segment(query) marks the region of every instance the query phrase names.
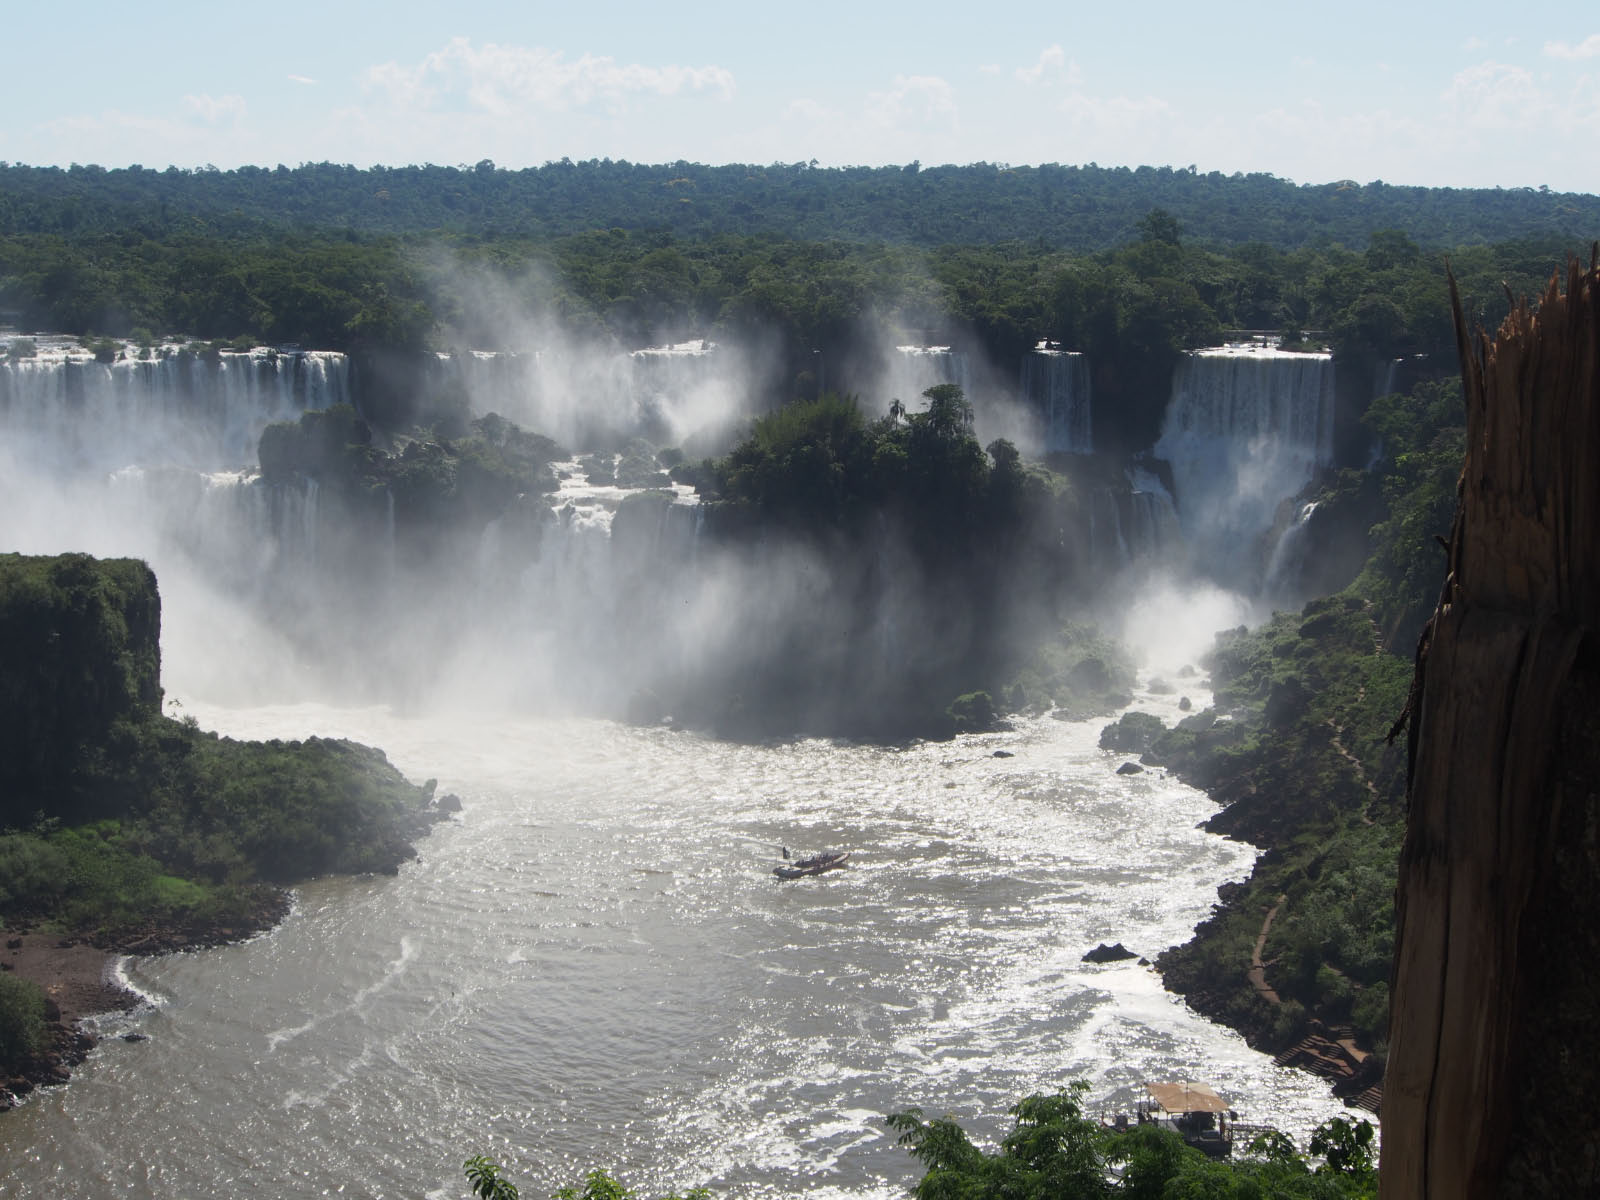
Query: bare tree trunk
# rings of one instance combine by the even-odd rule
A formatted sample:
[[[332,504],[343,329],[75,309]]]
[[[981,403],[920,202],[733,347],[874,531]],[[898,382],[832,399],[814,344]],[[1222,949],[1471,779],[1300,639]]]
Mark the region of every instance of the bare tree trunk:
[[[1573,261],[1562,293],[1557,274],[1536,311],[1518,304],[1492,341],[1465,331],[1452,278],[1467,416],[1467,449],[1444,589],[1419,651],[1412,703],[1408,829],[1400,866],[1390,1048],[1384,1092],[1381,1193],[1385,1200],[1600,1194],[1600,1042],[1593,1020],[1600,963],[1600,747],[1600,371],[1600,269]]]

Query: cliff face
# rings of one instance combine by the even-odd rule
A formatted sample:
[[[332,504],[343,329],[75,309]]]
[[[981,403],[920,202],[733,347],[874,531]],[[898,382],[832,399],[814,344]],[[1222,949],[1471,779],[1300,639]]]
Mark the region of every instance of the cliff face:
[[[1456,308],[1469,430],[1445,588],[1422,644],[1411,705],[1410,814],[1400,870],[1390,1052],[1385,1092],[1382,1190],[1385,1200],[1512,1195],[1590,1195],[1600,1186],[1600,1041],[1594,1030],[1600,875],[1600,554],[1600,268],[1571,265],[1564,293],[1554,278],[1536,311],[1521,304],[1492,340],[1469,341]]]
[[[410,843],[448,810],[433,801],[433,786],[413,786],[375,749],[337,740],[238,742],[161,715],[158,642],[161,613],[154,574],[140,561],[97,561],[82,555],[36,558],[0,555],[0,863],[0,923],[11,928],[43,921],[115,941],[159,929],[181,941],[210,938],[210,928],[248,928],[282,914],[276,902],[262,902],[259,883],[284,884],[327,872],[392,871],[415,853]]]
[[[58,785],[87,752],[104,743],[118,721],[160,715],[160,603],[154,574],[144,563],[132,560],[96,560],[80,554],[35,558],[0,554],[0,826],[24,822],[42,807],[40,798]]]

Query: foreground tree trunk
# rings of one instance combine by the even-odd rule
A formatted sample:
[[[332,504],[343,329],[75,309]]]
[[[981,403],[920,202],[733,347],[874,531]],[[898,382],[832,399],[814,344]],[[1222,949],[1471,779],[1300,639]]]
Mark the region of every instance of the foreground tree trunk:
[[[1421,647],[1411,705],[1410,811],[1397,892],[1398,932],[1383,1113],[1382,1197],[1386,1200],[1600,1194],[1600,1034],[1596,1030],[1600,956],[1600,630],[1600,268],[1570,263],[1564,295],[1555,276],[1536,312],[1522,303],[1507,317],[1494,340],[1466,332],[1455,300],[1469,436],[1446,583]]]

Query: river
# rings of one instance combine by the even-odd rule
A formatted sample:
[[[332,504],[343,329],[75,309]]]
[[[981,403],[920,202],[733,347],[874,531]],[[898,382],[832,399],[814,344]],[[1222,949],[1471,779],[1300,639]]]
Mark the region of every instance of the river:
[[[600,721],[455,712],[431,717],[310,705],[225,709],[179,693],[184,712],[229,735],[253,738],[343,735],[383,747],[401,770],[462,796],[464,812],[420,843],[420,858],[391,877],[324,880],[298,888],[293,912],[278,929],[238,946],[123,962],[124,975],[151,1003],[102,1022],[102,1033],[143,1032],[147,1042],[107,1037],[66,1087],[47,1089],[0,1119],[1,1196],[131,1198],[203,1195],[464,1197],[461,1160],[482,1152],[504,1163],[527,1197],[543,1195],[600,1165],[648,1195],[705,1183],[723,1196],[902,1196],[918,1174],[882,1117],[910,1105],[956,1116],[981,1138],[997,1137],[1016,1098],[1086,1078],[1093,1108],[1130,1105],[1143,1080],[1194,1078],[1213,1083],[1250,1120],[1268,1121],[1298,1137],[1342,1109],[1317,1079],[1280,1068],[1164,991],[1148,966],[1081,962],[1099,941],[1120,941],[1147,957],[1188,937],[1224,881],[1247,873],[1254,850],[1196,829],[1214,806],[1161,772],[1117,776],[1121,757],[1096,748],[1102,721],[1024,720],[1011,732],[892,749],[818,740],[755,747]],[[849,869],[784,885],[772,878],[780,850],[851,849]],[[1140,692],[1134,706],[1176,718],[1176,696]]]

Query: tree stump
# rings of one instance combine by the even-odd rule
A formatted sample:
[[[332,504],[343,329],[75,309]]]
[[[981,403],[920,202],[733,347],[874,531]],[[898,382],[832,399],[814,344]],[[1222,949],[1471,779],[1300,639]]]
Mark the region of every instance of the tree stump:
[[[1467,333],[1451,279],[1466,406],[1467,448],[1444,588],[1421,644],[1410,703],[1409,817],[1399,876],[1390,1052],[1384,1089],[1381,1193],[1385,1200],[1600,1194],[1600,1035],[1594,1030],[1600,948],[1600,644],[1600,252],[1586,268],[1576,261],[1552,279],[1536,310],[1519,302],[1494,336]]]

